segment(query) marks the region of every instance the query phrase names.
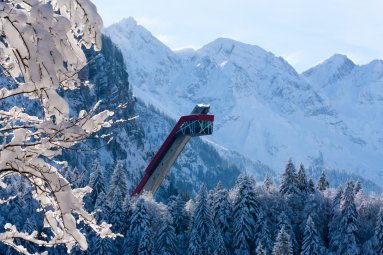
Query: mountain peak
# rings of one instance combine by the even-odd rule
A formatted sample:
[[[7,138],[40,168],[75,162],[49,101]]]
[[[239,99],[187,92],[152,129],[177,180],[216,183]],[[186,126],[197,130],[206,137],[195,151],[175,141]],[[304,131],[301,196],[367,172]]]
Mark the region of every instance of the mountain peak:
[[[319,69],[323,69],[332,70],[336,71],[342,69],[352,69],[355,65],[352,60],[349,59],[346,55],[340,54],[335,54],[329,58],[321,63],[309,69],[303,73],[306,76]]]
[[[244,43],[237,41],[234,40],[234,39],[222,37],[220,37],[216,39],[207,45],[224,45],[229,46],[238,44],[245,45]]]
[[[148,40],[152,40],[155,38],[146,28],[141,25],[132,17],[128,17],[123,19],[118,22],[113,24],[104,30],[105,33],[108,34],[113,32],[120,33],[120,36],[126,37],[127,36],[134,36],[134,35],[143,37],[147,39]]]
[[[378,69],[382,70],[383,68],[383,60],[379,60],[377,59],[372,61],[368,64],[366,65],[368,66],[372,66]]]
[[[241,51],[257,53],[257,55],[260,54],[267,54],[267,52],[263,49],[257,46],[244,43],[232,39],[220,37],[216,39],[208,44],[202,47],[199,51],[202,52],[213,52],[223,54],[228,56],[232,54],[234,50],[239,49],[241,49]]]
[[[133,17],[123,19],[117,23],[116,23],[105,29],[105,33],[112,38],[119,45],[127,44],[128,45],[132,44],[132,45],[140,45],[142,50],[144,45],[146,45],[149,50],[155,51],[154,47],[155,48],[160,49],[169,53],[170,49],[161,42],[149,31],[144,27],[137,22]]]
[[[138,24],[136,20],[132,17],[130,17],[122,19],[119,23],[118,21],[118,24],[125,25],[129,27],[133,27],[138,26]]]
[[[335,54],[328,59],[323,62],[323,64],[327,64],[335,66],[341,66],[346,65],[351,66],[355,66],[355,65],[352,60],[349,59],[346,55],[340,54]]]
[[[304,72],[303,76],[310,80],[316,80],[322,86],[326,86],[330,83],[332,83],[336,80],[342,79],[351,73],[356,65],[345,55],[340,54],[336,54],[331,57],[318,65]]]
[[[219,38],[215,40],[204,46],[196,52],[210,56],[213,59],[219,64],[225,61],[229,61],[234,62],[238,65],[247,65],[251,63],[255,64],[258,66],[263,66],[267,63],[271,61],[275,61],[276,57],[272,53],[268,52],[260,47],[255,45],[246,44],[232,39],[226,38]]]

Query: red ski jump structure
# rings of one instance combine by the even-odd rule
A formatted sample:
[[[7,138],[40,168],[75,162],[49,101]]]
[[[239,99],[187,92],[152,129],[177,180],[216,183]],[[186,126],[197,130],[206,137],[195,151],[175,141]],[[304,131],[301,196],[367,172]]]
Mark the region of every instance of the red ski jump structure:
[[[146,169],[143,177],[133,192],[132,196],[141,194],[144,191],[149,191],[154,194],[157,190],[168,173],[173,164],[188,142],[191,137],[198,136],[208,135],[212,134],[213,130],[214,115],[207,115],[210,109],[210,105],[196,105],[190,115],[182,116],[178,121]]]

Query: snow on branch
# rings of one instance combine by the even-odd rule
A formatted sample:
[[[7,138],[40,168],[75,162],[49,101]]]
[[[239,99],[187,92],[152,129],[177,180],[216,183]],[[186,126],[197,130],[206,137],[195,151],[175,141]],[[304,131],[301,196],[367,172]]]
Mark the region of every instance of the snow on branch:
[[[43,246],[67,245],[68,253],[74,245],[79,245],[81,249],[86,250],[88,246],[85,236],[77,227],[80,222],[84,222],[102,237],[116,238],[115,234],[111,232],[109,224],[98,224],[92,215],[83,209],[83,198],[86,193],[91,192],[90,188],[72,189],[70,183],[60,174],[60,166],[66,166],[65,162],[58,162],[54,159],[62,154],[62,149],[70,148],[83,141],[104,127],[109,127],[114,123],[109,119],[114,113],[106,110],[98,113],[98,104],[88,112],[84,110],[77,116],[69,116],[69,106],[66,100],[58,94],[58,89],[77,89],[81,83],[77,75],[87,63],[82,47],[100,49],[102,21],[93,4],[87,0],[8,0],[0,2],[0,64],[5,74],[15,81],[16,87],[11,89],[1,85],[0,92],[0,102],[6,101],[20,95],[24,96],[25,100],[40,100],[43,114],[34,116],[16,105],[7,109],[1,103],[0,114],[0,189],[5,188],[4,177],[13,174],[23,176],[28,180],[34,189],[33,196],[39,203],[44,215],[44,226],[51,228],[52,235],[48,241],[39,239],[36,232],[31,234],[19,232],[16,227],[9,224],[4,225],[6,232],[0,234],[0,241],[25,254],[29,254],[26,248],[19,245],[16,240],[21,239]],[[0,204],[8,202],[12,198],[0,200]]]
[[[12,196],[6,199],[0,199],[0,205],[5,204],[12,200],[16,198],[16,196]]]

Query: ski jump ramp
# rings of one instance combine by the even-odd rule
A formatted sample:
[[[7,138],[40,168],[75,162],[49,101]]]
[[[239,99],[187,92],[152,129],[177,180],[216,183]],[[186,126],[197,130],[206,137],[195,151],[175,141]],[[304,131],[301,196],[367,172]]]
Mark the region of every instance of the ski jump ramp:
[[[210,106],[200,104],[195,106],[190,115],[182,116],[178,121],[144,172],[144,176],[133,192],[132,196],[140,194],[145,191],[148,191],[154,194],[158,189],[164,179],[177,158],[191,138],[197,136],[211,135],[213,132],[214,115],[209,115]]]

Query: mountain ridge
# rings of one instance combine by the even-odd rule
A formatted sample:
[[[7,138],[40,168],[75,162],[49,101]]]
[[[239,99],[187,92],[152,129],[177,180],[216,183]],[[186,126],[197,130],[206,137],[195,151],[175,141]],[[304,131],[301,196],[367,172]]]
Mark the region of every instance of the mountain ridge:
[[[340,169],[348,169],[355,173],[366,175],[382,184],[383,180],[380,174],[382,170],[377,164],[383,160],[383,154],[375,149],[376,145],[370,142],[375,138],[359,131],[359,127],[352,122],[325,91],[317,89],[319,82],[311,80],[307,75],[299,74],[284,59],[264,50],[258,46],[253,46],[222,37],[197,50],[182,50],[172,51],[153,36],[145,41],[140,40],[140,34],[151,34],[144,27],[137,25],[132,28],[116,29],[120,26],[116,24],[104,30],[122,50],[135,94],[143,100],[153,104],[173,118],[177,117],[179,112],[185,112],[196,103],[210,103],[216,118],[216,133],[210,138],[213,142],[236,151],[253,160],[259,160],[278,172],[282,170],[286,160],[291,157],[298,159],[307,165],[311,163],[313,157],[323,153],[329,168]],[[341,60],[348,61],[344,56],[335,55],[332,61]],[[360,155],[367,158],[358,160],[350,155]],[[125,29],[136,33],[124,34]],[[374,64],[379,68],[379,61]],[[156,42],[149,45],[145,42]]]

